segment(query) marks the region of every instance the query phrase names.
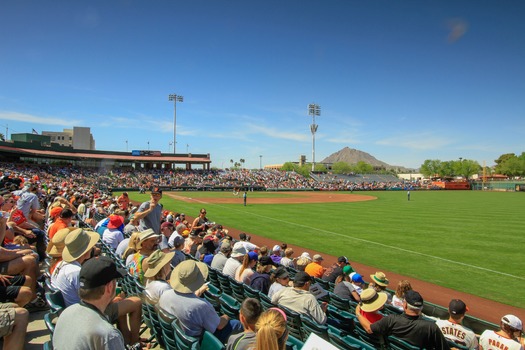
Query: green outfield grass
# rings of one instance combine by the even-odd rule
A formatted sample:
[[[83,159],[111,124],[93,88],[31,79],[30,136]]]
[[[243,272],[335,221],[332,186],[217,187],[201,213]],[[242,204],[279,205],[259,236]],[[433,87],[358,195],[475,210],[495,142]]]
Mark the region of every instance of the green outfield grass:
[[[402,191],[353,193],[376,196],[378,200],[347,203],[297,204],[250,204],[249,199],[255,197],[286,196],[282,193],[250,192],[247,207],[242,207],[242,199],[236,204],[187,203],[172,199],[165,195],[162,200],[165,207],[193,216],[197,215],[199,208],[206,207],[210,219],[226,226],[333,255],[346,255],[350,260],[394,272],[515,306],[525,308],[525,256],[524,252],[525,234],[523,225],[524,193],[508,192],[452,191],[412,192],[411,201],[407,201],[406,193]],[[181,192],[177,193],[194,199],[214,197],[232,197],[231,192]],[[150,196],[131,193],[132,200],[146,200]],[[333,192],[334,197],[342,193]]]

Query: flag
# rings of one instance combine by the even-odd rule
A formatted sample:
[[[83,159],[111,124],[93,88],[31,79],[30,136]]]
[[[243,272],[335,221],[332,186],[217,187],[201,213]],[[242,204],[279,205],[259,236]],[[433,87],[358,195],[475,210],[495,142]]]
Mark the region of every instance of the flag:
[[[32,132],[32,134],[38,135],[38,133],[33,127]]]

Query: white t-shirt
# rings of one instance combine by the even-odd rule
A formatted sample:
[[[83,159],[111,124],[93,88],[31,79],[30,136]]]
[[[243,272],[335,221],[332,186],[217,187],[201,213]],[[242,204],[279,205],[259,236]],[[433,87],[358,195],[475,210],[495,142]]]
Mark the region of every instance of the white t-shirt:
[[[476,337],[473,331],[459,324],[453,323],[447,320],[437,320],[436,323],[445,337],[445,338],[449,339],[458,344],[463,345],[471,349],[478,349],[478,342]]]
[[[231,258],[228,258],[225,264],[222,273],[233,278],[235,278],[235,273],[237,269],[241,264],[237,259],[233,258],[229,257]]]
[[[166,281],[158,280],[154,280],[152,281],[148,280],[148,281],[145,288],[145,292],[150,299],[153,304],[157,304],[161,296],[164,292],[172,289],[168,282]]]
[[[491,330],[485,330],[480,337],[479,344],[484,350],[497,350],[501,349],[516,350],[524,350],[520,343],[513,339],[506,338],[499,335],[495,332]]]

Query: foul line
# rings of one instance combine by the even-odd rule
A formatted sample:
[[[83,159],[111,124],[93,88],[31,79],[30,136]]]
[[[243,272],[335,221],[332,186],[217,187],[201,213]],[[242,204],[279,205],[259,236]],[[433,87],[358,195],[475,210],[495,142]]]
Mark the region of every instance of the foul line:
[[[471,268],[485,271],[521,280],[525,280],[525,278],[502,272],[478,266],[465,263],[431,255],[397,247],[356,237],[345,235],[335,232],[321,229],[288,221],[265,216],[253,213],[246,212],[235,208],[229,207],[214,203],[207,202],[196,199],[178,196],[178,197],[208,205],[211,205],[227,209],[231,211],[236,211],[241,212],[245,215],[247,214],[258,217],[277,222],[285,223],[289,225],[305,228],[322,233],[338,236],[351,239],[365,243],[372,244],[383,247],[425,257],[432,258],[438,260]]]

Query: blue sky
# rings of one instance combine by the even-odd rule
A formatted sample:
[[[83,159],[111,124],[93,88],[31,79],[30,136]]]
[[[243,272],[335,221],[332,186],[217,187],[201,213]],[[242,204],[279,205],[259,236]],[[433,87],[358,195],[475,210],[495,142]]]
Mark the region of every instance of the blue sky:
[[[311,161],[312,141],[307,105],[314,102],[321,106],[316,142],[316,162],[345,147],[360,149],[390,164],[418,168],[425,159],[473,159],[491,166],[500,154],[525,152],[525,2],[520,0],[498,1],[407,1],[296,0],[95,1],[20,1],[3,1],[0,5],[0,132],[19,133],[38,131],[57,131],[74,126],[90,126],[98,149],[121,151],[139,149],[149,149],[168,152],[173,136],[173,104],[167,100],[170,93],[184,95],[184,103],[177,103],[177,152],[210,153],[214,167],[225,167],[243,157],[250,168],[296,160],[303,154]]]

